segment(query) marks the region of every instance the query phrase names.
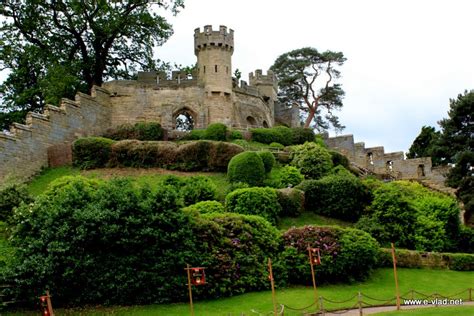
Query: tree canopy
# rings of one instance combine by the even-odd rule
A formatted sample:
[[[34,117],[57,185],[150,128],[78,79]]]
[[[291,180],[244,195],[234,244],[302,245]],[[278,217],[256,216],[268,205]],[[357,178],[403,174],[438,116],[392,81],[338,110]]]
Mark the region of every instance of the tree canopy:
[[[435,128],[430,126],[423,126],[420,133],[413,142],[406,156],[411,159],[415,158],[426,157],[432,157],[433,164],[439,164],[439,157],[435,156],[436,147],[440,137],[440,132],[435,130]]]
[[[0,87],[3,101],[0,110],[6,112],[21,110],[41,110],[45,103],[58,104],[61,97],[73,97],[77,91],[88,92],[95,85],[101,85],[105,79],[127,79],[138,69],[147,70],[156,69],[156,62],[153,58],[152,47],[160,45],[172,35],[172,27],[161,14],[166,11],[176,14],[183,5],[183,0],[141,1],[108,1],[104,0],[90,1],[77,0],[63,1],[47,1],[25,0],[3,2],[0,6],[0,13],[4,20],[0,27],[0,69],[10,69],[10,75]]]
[[[344,93],[340,84],[335,81],[341,76],[338,67],[343,65],[346,60],[342,52],[337,52],[327,51],[320,53],[316,48],[306,47],[288,52],[278,57],[271,68],[276,75],[279,81],[279,102],[285,105],[290,106],[297,105],[303,112],[307,113],[304,125],[304,127],[310,127],[311,123],[314,122],[314,127],[320,131],[328,129],[330,124],[337,129],[344,129],[334,112],[342,107],[342,100]]]

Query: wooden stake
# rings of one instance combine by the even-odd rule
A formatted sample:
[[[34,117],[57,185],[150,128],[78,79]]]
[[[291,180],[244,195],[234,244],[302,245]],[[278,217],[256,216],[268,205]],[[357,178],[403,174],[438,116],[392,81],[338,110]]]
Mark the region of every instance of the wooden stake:
[[[194,311],[193,305],[192,292],[191,277],[190,266],[191,265],[187,264],[187,269],[186,267],[187,272],[188,282],[188,289],[189,293],[190,305],[191,316],[195,316]]]
[[[48,311],[50,316],[54,316],[54,312],[53,310],[50,294],[48,289],[46,292],[47,299],[47,303]]]
[[[320,310],[319,309],[319,302],[317,294],[317,288],[315,276],[315,272],[313,264],[313,255],[311,251],[311,248],[308,247],[309,256],[311,269],[312,278],[314,293],[314,297],[315,301],[316,311]]]
[[[275,290],[274,283],[272,268],[272,263],[270,258],[268,258],[268,263],[270,278],[272,293],[272,298],[274,310],[274,315],[277,316],[277,306]]]
[[[397,310],[400,310],[400,297],[398,281],[397,272],[396,260],[394,243],[391,243],[391,248],[393,265],[395,282],[396,292],[396,300]]]

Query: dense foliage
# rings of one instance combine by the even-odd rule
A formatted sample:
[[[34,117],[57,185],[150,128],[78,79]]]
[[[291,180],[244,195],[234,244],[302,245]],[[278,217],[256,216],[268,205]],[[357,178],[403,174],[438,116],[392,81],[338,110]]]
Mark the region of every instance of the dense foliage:
[[[283,188],[294,187],[301,183],[304,179],[304,177],[296,167],[286,165],[283,167],[272,171],[271,178],[266,181],[266,185],[276,188]]]
[[[188,178],[184,181],[184,185],[178,187],[179,189],[178,191],[183,200],[185,206],[191,205],[201,201],[208,201],[216,199],[217,193],[217,188],[215,184],[208,177],[202,176],[193,176]]]
[[[274,142],[279,143],[283,145],[288,146],[292,144],[293,138],[291,129],[283,126],[277,126],[279,127],[265,128],[257,128],[251,129],[252,140],[258,142],[266,144],[270,144]]]
[[[418,184],[402,181],[398,181],[381,186],[374,191],[374,199],[368,210],[368,214],[363,216],[356,226],[368,232],[384,245],[394,242],[398,247],[430,251],[453,251],[458,247],[460,233],[459,208],[455,200],[442,194],[430,191]]]
[[[258,154],[254,152],[245,152],[238,154],[231,159],[228,165],[227,174],[229,181],[233,183],[240,182],[246,183],[252,186],[258,186],[262,184],[265,177],[265,169],[264,164],[262,160]]]
[[[276,191],[271,188],[251,187],[253,188],[248,188],[238,189],[230,193],[226,197],[226,210],[229,212],[251,215],[257,215],[261,216],[272,223],[276,223],[277,216],[280,214],[281,208],[280,204],[278,202],[278,197]]]
[[[183,211],[193,213],[205,214],[210,213],[224,213],[225,209],[223,205],[219,202],[215,201],[202,201],[195,204],[190,205],[184,208],[183,207]]]
[[[411,159],[415,158],[426,157],[432,157],[432,161],[435,166],[440,163],[439,157],[436,157],[436,147],[440,137],[440,132],[435,130],[435,128],[430,126],[423,126],[419,135],[415,139],[410,147],[406,157]]]
[[[262,160],[262,163],[263,161],[265,171],[267,174],[271,172],[272,169],[275,164],[276,160],[274,156],[271,152],[267,151],[259,151],[258,154]]]
[[[28,192],[25,185],[23,185],[16,183],[7,183],[0,187],[0,222],[10,222],[11,218],[13,215],[13,209],[21,205],[21,203],[29,203],[33,201],[33,199]]]
[[[144,141],[155,141],[162,140],[164,132],[160,124],[155,122],[138,122],[133,125],[131,124],[124,124],[114,128],[108,129],[104,136],[104,137],[109,138],[115,140],[132,140],[132,139]]]
[[[308,142],[304,144],[292,147],[291,154],[291,165],[297,167],[304,176],[308,179],[318,179],[329,173],[329,172],[333,166],[331,154],[324,148],[314,143]]]
[[[73,164],[81,169],[85,169],[102,168],[106,166],[111,156],[112,146],[115,142],[111,139],[99,137],[87,137],[85,138],[81,138],[75,141],[72,146],[73,156]]]
[[[278,197],[278,202],[281,206],[281,210],[280,215],[283,216],[298,217],[304,210],[304,203],[305,201],[304,196],[304,192],[300,190],[292,188],[286,188],[284,189],[280,189],[276,190]]]
[[[206,129],[204,133],[204,139],[210,140],[221,141],[225,141],[227,137],[227,126],[221,123],[214,123],[209,125]]]
[[[305,192],[305,202],[306,210],[311,210],[318,214],[349,221],[357,221],[363,213],[365,207],[369,205],[371,196],[366,186],[357,178],[350,174],[337,174],[326,176],[318,180],[306,180],[297,187]]]
[[[310,267],[308,263],[308,247],[319,248],[321,255],[321,265],[314,266],[318,277],[319,282],[358,280],[362,279],[368,276],[371,269],[376,267],[379,249],[378,242],[368,234],[359,230],[353,229],[344,229],[336,227],[325,227],[305,226],[303,227],[290,229],[283,234],[285,249],[283,256],[287,267],[291,267],[288,271],[288,276],[292,283],[301,284],[310,284]]]

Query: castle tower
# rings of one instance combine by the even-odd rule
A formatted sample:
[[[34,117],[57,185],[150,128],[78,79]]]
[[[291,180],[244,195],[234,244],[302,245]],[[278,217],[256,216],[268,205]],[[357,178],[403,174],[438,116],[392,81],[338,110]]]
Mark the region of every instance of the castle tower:
[[[278,83],[277,79],[272,70],[267,70],[267,75],[263,75],[262,69],[257,69],[254,74],[253,72],[249,74],[249,80],[250,86],[256,87],[261,95],[263,95],[265,100],[268,104],[270,108],[272,118],[274,115],[274,105],[277,99]]]
[[[234,31],[230,28],[228,32],[226,26],[220,26],[218,31],[213,31],[211,25],[205,25],[202,33],[199,28],[195,28],[194,39],[195,55],[197,56],[198,76],[199,84],[203,86],[208,94],[213,93],[225,93],[230,95],[232,92],[232,71],[231,58],[234,48]]]

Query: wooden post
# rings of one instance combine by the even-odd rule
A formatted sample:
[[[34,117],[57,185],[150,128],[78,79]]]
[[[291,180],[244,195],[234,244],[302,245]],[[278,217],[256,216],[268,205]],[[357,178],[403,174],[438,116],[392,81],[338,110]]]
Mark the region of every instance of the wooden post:
[[[470,288],[469,289],[469,296],[468,301],[472,301],[472,290],[474,289]]]
[[[272,263],[270,258],[268,258],[268,262],[269,274],[271,284],[272,294],[272,298],[274,310],[274,315],[277,316],[278,312],[277,311],[277,306],[275,290],[274,285],[274,281],[272,269]]]
[[[312,278],[314,293],[315,304],[316,310],[317,312],[319,309],[318,299],[317,292],[317,287],[316,283],[314,267],[313,262],[313,255],[310,247],[308,247],[308,251],[309,255],[311,270]]]
[[[400,310],[400,297],[398,281],[397,273],[396,260],[394,243],[391,243],[392,258],[393,262],[394,274],[395,283],[396,291],[396,300],[397,310]]]
[[[362,303],[362,297],[361,292],[358,292],[358,302],[359,316],[363,316]]]
[[[322,315],[325,315],[324,307],[323,302],[323,298],[322,295],[319,299],[320,302],[321,312]]]
[[[191,277],[190,266],[191,265],[187,264],[187,269],[186,267],[187,272],[188,284],[189,297],[190,303],[190,308],[191,316],[195,316],[194,311],[193,305],[192,292]]]
[[[49,315],[54,316],[54,313],[52,305],[51,298],[49,291],[48,289],[46,292],[47,300],[47,304]]]

